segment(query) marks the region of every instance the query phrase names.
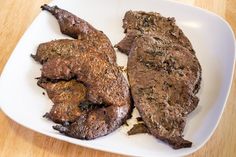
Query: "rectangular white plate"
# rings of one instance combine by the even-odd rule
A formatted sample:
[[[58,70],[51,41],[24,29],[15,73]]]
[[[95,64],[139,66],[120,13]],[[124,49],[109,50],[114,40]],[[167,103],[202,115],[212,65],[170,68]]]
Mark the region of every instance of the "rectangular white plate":
[[[235,51],[235,46],[233,33],[229,25],[221,18],[207,11],[194,7],[170,1],[160,0],[101,0],[97,1],[91,0],[55,0],[50,5],[57,5],[75,14],[91,23],[95,27],[103,31],[109,37],[114,45],[124,37],[122,26],[122,19],[126,11],[131,10],[138,10],[159,12],[164,16],[168,16],[175,17],[178,24],[183,30],[192,43],[202,67],[202,76],[203,78],[199,95],[200,101],[197,109],[189,115],[184,134],[186,139],[191,140],[193,144],[192,148],[174,150],[166,144],[146,134],[131,136],[126,135],[128,128],[123,126],[114,132],[106,136],[90,141],[85,141],[71,138],[60,134],[52,128],[53,123],[41,117],[44,113],[50,110],[52,103],[47,97],[42,95],[43,89],[37,86],[35,78],[40,76],[40,69],[41,65],[37,64],[30,56],[31,53],[35,53],[37,47],[40,43],[49,41],[54,39],[69,38],[61,34],[56,19],[46,12],[41,12],[25,33],[16,47],[2,73],[0,81],[0,100],[1,108],[6,115],[21,125],[48,136],[83,146],[106,151],[128,155],[137,156],[181,156],[189,154],[200,148],[211,136],[217,125],[224,109],[231,85],[234,67]],[[126,56],[117,52],[119,65],[126,65],[127,60]]]

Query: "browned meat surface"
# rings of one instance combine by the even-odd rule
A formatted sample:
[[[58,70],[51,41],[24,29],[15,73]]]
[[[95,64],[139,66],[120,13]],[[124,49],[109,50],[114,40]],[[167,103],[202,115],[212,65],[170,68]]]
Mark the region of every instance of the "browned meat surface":
[[[48,96],[52,101],[54,104],[50,112],[46,114],[47,117],[55,122],[59,123],[70,122],[74,122],[78,116],[80,116],[82,112],[84,112],[85,111],[80,108],[79,104],[85,100],[86,90],[85,86],[83,84],[79,83],[75,80],[67,81],[61,81],[53,83],[48,81],[42,81],[42,80],[38,82],[38,85],[45,89],[47,92]]]
[[[144,123],[137,123],[139,124],[134,124],[134,126],[128,131],[128,135],[133,135],[143,133],[149,133],[149,131],[147,127]]]
[[[130,31],[130,32],[126,34],[126,35],[119,43],[115,45],[116,49],[117,47],[119,51],[126,54],[127,55],[129,55],[129,52],[136,37],[140,36],[141,34],[137,31]]]
[[[100,56],[109,61],[113,63],[114,62],[116,57],[113,49],[108,49],[108,51],[103,51],[104,48],[105,46],[106,48],[106,43],[104,43],[104,47],[103,46],[99,46],[98,40],[92,40],[88,42],[87,39],[69,40],[71,39],[59,39],[61,40],[56,40],[40,44],[37,50],[37,53],[33,57],[35,60],[41,63],[45,63],[49,60],[58,57],[63,57],[76,56],[80,53],[98,53],[102,54]],[[70,107],[73,106],[73,105],[67,101],[63,102],[65,103],[60,103],[60,105],[54,105],[52,109],[47,115],[47,117],[55,122],[60,123],[62,123],[66,121],[70,121],[70,122],[76,117],[72,118],[65,118],[66,116],[64,115],[70,115],[70,117],[72,117],[72,115],[78,115],[81,111],[76,107]],[[51,87],[51,85],[50,81],[44,79],[44,86],[40,85],[48,92],[49,92],[47,86]],[[78,84],[78,87],[83,85],[82,84],[78,82],[69,81],[67,82],[72,82],[68,84]],[[59,87],[63,86],[60,82],[56,85]],[[107,56],[104,53],[109,52]],[[93,48],[95,44],[97,48]],[[67,93],[71,94],[71,98],[73,93]],[[61,91],[57,93],[63,92]],[[102,41],[101,44],[103,44]],[[79,102],[77,105],[78,106]]]
[[[100,104],[104,103],[107,105],[123,106],[128,104],[130,100],[128,84],[117,66],[108,62],[103,59],[99,57],[99,54],[93,53],[82,53],[76,57],[68,57],[64,58],[60,57],[52,59],[45,63],[42,68],[42,78],[46,78],[52,80],[69,80],[75,77],[77,81],[82,83],[86,86],[87,90],[87,94],[86,99],[91,102],[95,104]]]
[[[86,97],[87,101],[93,104],[104,104],[105,107],[93,110],[87,114],[80,116],[75,122],[68,126],[58,127],[54,127],[61,132],[74,137],[79,138],[92,139],[109,133],[118,127],[128,118],[130,111],[130,98],[129,89],[126,81],[123,76],[118,67],[98,57],[98,55],[90,53],[82,53],[76,57],[63,58],[61,57],[52,59],[48,61],[43,65],[42,72],[42,77],[52,80],[62,80],[60,79],[69,80],[72,78],[76,78],[77,81],[81,82],[85,85],[87,90]]]
[[[46,117],[57,123],[72,122],[81,114],[81,109],[80,111],[79,105],[81,102],[85,100],[85,96],[86,94],[84,85],[74,80],[64,81],[54,81],[54,83],[49,80],[45,79],[41,79],[40,81],[39,79],[38,85],[45,89],[47,91],[49,98],[53,101],[54,105],[49,113],[46,114]],[[79,49],[78,45],[82,44],[76,40],[62,39],[59,40],[56,40],[45,43],[40,44],[38,47],[36,55],[32,55],[34,59],[42,64],[53,58],[60,57],[60,56],[64,57],[75,56],[77,53]],[[77,97],[79,97],[81,93],[81,98]],[[83,50],[83,48],[80,49]],[[63,96],[66,95],[66,97]],[[83,99],[82,97],[83,94]]]
[[[40,62],[41,63],[45,63],[46,61],[56,57],[64,57],[75,56],[79,53],[98,53],[102,54],[100,56],[107,60],[111,62],[115,62],[116,58],[114,50],[111,46],[110,42],[106,36],[99,31],[97,31],[97,34],[94,30],[93,34],[93,38],[90,39],[90,37],[85,36],[84,37],[76,40],[62,39],[40,44],[37,50],[37,53],[33,57],[35,60]],[[72,108],[71,109],[71,104],[70,104],[66,102],[65,103],[58,105],[53,106],[52,111],[46,116],[56,122],[63,122],[69,119],[65,119],[65,116],[58,116],[60,115],[67,114],[80,113],[76,107]],[[47,87],[47,83],[50,84],[50,82],[45,82],[44,80],[44,87],[46,86]],[[103,52],[104,48],[108,49],[107,50]],[[62,113],[65,111],[71,111],[69,112]],[[52,114],[56,111],[57,111],[56,114]],[[45,89],[48,91],[46,87]],[[60,113],[58,112],[60,109]],[[57,85],[60,86],[61,84]],[[76,83],[79,84],[81,83]]]
[[[57,6],[51,7],[46,4],[42,6],[42,10],[46,10],[53,14],[57,19],[61,29],[61,32],[76,39],[77,40],[62,39],[49,42],[45,43],[39,45],[36,55],[32,55],[35,60],[41,63],[45,62],[49,59],[59,55],[62,56],[76,56],[78,52],[96,51],[96,53],[100,53],[105,59],[112,63],[116,63],[116,57],[115,52],[112,45],[110,41],[105,34],[101,31],[97,30],[85,21],[74,15],[65,10],[58,8]]]
[[[196,108],[199,100],[195,95],[198,91],[200,87],[201,77],[201,68],[191,44],[180,28],[175,23],[175,19],[163,17],[158,13],[150,12],[148,13],[140,11],[127,11],[123,20],[123,27],[126,34],[125,38],[115,45],[120,51],[128,55],[128,76],[131,88],[131,91],[134,103],[150,133],[156,137],[170,144],[173,148],[177,149],[185,147],[191,147],[192,143],[184,139],[182,134],[185,126],[186,116]]]
[[[162,16],[158,13],[150,12],[148,13],[140,11],[127,11],[123,20],[123,27],[126,34],[126,37],[115,46],[122,52],[128,55],[135,37],[142,35],[147,35],[156,37],[160,38],[167,44],[173,43],[178,44],[188,49],[191,53],[195,53],[188,38],[184,35],[182,31],[175,23],[175,19],[173,18],[167,18]]]
[[[112,63],[116,63],[116,57],[115,52],[110,42],[103,32],[102,34],[99,30],[97,34],[94,33],[94,37],[91,38],[86,36],[83,38],[75,40],[65,39],[56,40],[40,44],[37,50],[36,55],[33,55],[33,58],[37,61],[41,63],[45,62],[49,59],[59,56],[63,57],[76,56],[80,53],[88,53],[86,52],[93,53],[97,53],[106,60]]]
[[[71,124],[63,124],[62,126],[58,125],[54,126],[54,128],[62,133],[67,135],[73,137],[81,139],[86,139],[88,140],[96,138],[102,136],[106,135],[121,126],[128,117],[130,112],[130,107],[129,105],[125,105],[121,106],[110,105],[102,108],[99,108],[92,110],[86,114],[79,116],[77,120]]]
[[[61,9],[58,7],[57,6],[51,7],[46,4],[40,7],[43,9],[41,10],[45,10],[49,12],[57,19],[60,26],[60,29],[62,33],[72,37],[76,39],[81,38],[79,37],[83,38],[86,36],[92,36],[98,32],[96,29],[87,22],[84,20],[65,10]]]
[[[119,127],[130,117],[131,109],[130,95],[128,85],[124,77],[116,64],[116,57],[115,52],[108,38],[102,32],[97,30],[85,21],[66,11],[61,9],[56,6],[52,7],[45,5],[41,8],[53,14],[58,20],[62,33],[66,34],[77,39],[75,40],[63,39],[41,44],[38,48],[36,55],[32,55],[32,57],[43,65],[41,78],[38,83],[42,87],[46,89],[50,98],[54,102],[54,106],[47,116],[51,119],[62,124],[52,127],[55,129],[69,136],[82,139],[92,139],[106,135]]]
[[[201,75],[201,69],[197,59],[187,48],[175,44],[169,45],[165,44],[165,42],[160,39],[148,36],[144,36],[140,37],[136,37],[129,55],[128,64],[128,76],[131,88],[131,92],[134,100],[134,103],[138,110],[143,120],[151,134],[160,139],[170,144],[175,149],[186,147],[190,147],[192,144],[191,142],[183,139],[182,136],[183,131],[187,114],[194,110],[198,103],[198,99],[194,93],[195,87]]]

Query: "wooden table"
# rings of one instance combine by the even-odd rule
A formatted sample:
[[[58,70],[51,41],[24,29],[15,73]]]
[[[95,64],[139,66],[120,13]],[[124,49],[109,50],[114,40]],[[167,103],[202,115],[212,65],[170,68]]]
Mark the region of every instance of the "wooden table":
[[[45,136],[25,128],[17,124],[5,116],[0,109],[0,157],[43,157],[64,157],[68,156],[72,157],[77,156],[83,156],[88,157],[92,156],[99,157],[119,157],[122,155],[118,155],[85,148],[64,142],[51,138]],[[17,43],[30,24],[40,11],[39,6],[50,1],[51,0],[0,0],[0,74],[2,71],[4,66]],[[194,157],[201,156],[209,156],[220,157],[224,156],[231,157],[235,156],[236,152],[236,121],[235,123],[236,115],[236,79],[234,76],[234,81],[226,107],[222,118],[214,134],[205,146],[190,156]],[[236,0],[178,0],[186,3],[191,4],[210,10],[223,17],[230,23],[236,33]]]

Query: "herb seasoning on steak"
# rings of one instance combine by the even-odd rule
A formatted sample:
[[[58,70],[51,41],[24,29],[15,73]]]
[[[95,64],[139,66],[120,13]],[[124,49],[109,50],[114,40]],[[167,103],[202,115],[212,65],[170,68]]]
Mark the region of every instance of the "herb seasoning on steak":
[[[127,36],[119,43],[116,46],[120,51],[129,55],[128,60],[128,65],[127,69],[129,82],[134,103],[140,114],[150,134],[163,141],[170,144],[175,149],[187,147],[191,147],[192,142],[184,139],[182,134],[185,126],[187,115],[195,109],[199,101],[195,94],[197,93],[200,87],[201,75],[201,67],[190,42],[179,27],[175,25],[175,18],[166,18],[157,13],[148,13],[140,11],[127,11],[123,20],[123,27]]]
[[[53,126],[53,128],[66,135],[76,138],[89,140],[106,135],[118,128],[130,117],[131,111],[131,107],[130,94],[128,84],[118,66],[116,63],[116,55],[111,43],[105,34],[95,28],[85,21],[63,9],[58,8],[57,6],[51,7],[43,4],[42,9],[48,11],[55,16],[59,23],[61,32],[76,39],[73,40],[65,39],[57,40],[45,43],[39,45],[36,55],[31,55],[35,60],[43,64],[41,79],[37,82],[41,87],[45,88],[48,94],[49,98],[53,101],[54,105],[51,111],[45,116],[62,125]]]
[[[132,44],[135,38],[142,35],[146,35],[161,38],[167,44],[179,44],[184,47],[188,49],[191,53],[195,53],[190,42],[179,27],[175,24],[175,19],[173,18],[167,18],[162,16],[158,13],[153,12],[133,11],[127,11],[125,15],[123,20],[123,24],[124,32],[126,33],[126,37],[118,43],[115,47],[116,47],[122,52],[126,54],[129,54],[129,52],[132,46]]]
[[[160,139],[169,143],[174,148],[191,147],[191,142],[183,139],[182,134],[185,124],[187,114],[194,110],[198,103],[198,99],[193,92],[195,86],[200,76],[199,65],[195,56],[190,53],[188,49],[181,47],[171,47],[167,46],[165,47],[158,41],[152,37],[147,36],[143,36],[136,39],[129,54],[128,67],[128,75],[135,106],[136,106],[143,120],[151,134]]]

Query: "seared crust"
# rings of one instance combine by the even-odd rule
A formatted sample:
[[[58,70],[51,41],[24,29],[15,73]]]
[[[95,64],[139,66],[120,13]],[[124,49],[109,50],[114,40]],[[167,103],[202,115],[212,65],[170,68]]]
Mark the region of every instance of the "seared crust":
[[[95,104],[101,104],[121,106],[126,105],[130,103],[129,92],[128,84],[117,66],[106,61],[105,61],[96,54],[91,53],[82,53],[75,57],[70,57],[64,58],[60,57],[52,59],[45,63],[42,68],[42,78],[46,78],[52,80],[69,80],[75,77],[78,82],[82,82],[87,88],[87,95],[86,100],[87,100]]]
[[[53,83],[48,81],[40,80],[39,82],[38,80],[38,85],[45,89],[47,92],[48,96],[52,101],[54,105],[53,106],[50,112],[46,114],[46,117],[57,123],[72,122],[74,122],[78,116],[79,116],[85,111],[80,108],[79,104],[85,101],[86,92],[86,88],[83,84],[79,83],[75,80],[67,81],[61,81]]]
[[[129,117],[131,109],[130,100],[130,95],[128,86],[126,81],[123,76],[118,67],[105,61],[94,54],[87,53],[83,53],[79,56],[75,57],[63,58],[61,57],[52,59],[47,62],[43,65],[42,72],[42,77],[52,80],[62,80],[60,79],[69,80],[72,78],[76,78],[78,82],[82,82],[86,86],[87,92],[86,96],[86,100],[94,104],[103,104],[106,106],[102,108],[95,109],[85,114],[83,114],[76,119],[76,121],[69,125],[65,126],[57,126],[53,128],[56,129],[65,134],[76,138],[85,139],[92,139],[101,136],[105,135],[118,128]]]
[[[81,139],[92,139],[106,135],[113,131],[122,125],[131,114],[131,104],[129,88],[126,80],[116,64],[116,57],[115,52],[109,40],[103,32],[97,30],[85,21],[66,11],[57,7],[57,6],[52,7],[45,5],[41,8],[50,12],[57,18],[60,26],[61,32],[74,38],[77,40],[62,39],[40,44],[37,51],[36,55],[31,55],[35,60],[43,64],[42,73],[41,77],[38,83],[41,87],[45,88],[54,105],[51,111],[46,116],[56,122],[62,124],[52,127],[55,129],[69,136]]]
[[[127,11],[125,14],[123,21],[123,25],[124,31],[127,35],[117,44],[114,46],[120,51],[128,55],[136,38],[142,36],[142,35],[149,36],[153,37],[157,39],[162,40],[163,44],[168,45],[178,45],[185,48],[189,50],[190,53],[195,54],[195,52],[189,40],[184,34],[182,30],[176,25],[175,20],[174,18],[167,18],[162,16],[158,13],[153,12],[133,11]],[[199,89],[200,89],[201,77],[202,70],[200,65],[198,61],[197,62],[197,63],[199,67],[200,76],[197,78],[199,78],[195,84],[194,90],[194,94],[198,93]]]
[[[57,125],[52,128],[56,129],[62,133],[72,137],[82,139],[89,140],[102,136],[106,135],[110,133],[115,130],[123,124],[125,119],[129,118],[131,111],[129,105],[117,106],[112,105],[107,107],[101,108],[96,109],[89,112],[78,117],[76,121],[73,123],[69,125]]]
[[[184,47],[174,44],[170,45],[166,45],[164,41],[158,38],[147,36],[136,37],[129,55],[128,64],[128,76],[131,88],[131,91],[135,106],[136,106],[144,122],[147,126],[152,135],[170,144],[174,148],[191,147],[191,142],[183,139],[182,134],[185,124],[186,116],[196,108],[199,100],[194,94],[195,86],[200,78],[200,67],[197,58]]]
[[[80,53],[98,53],[103,59],[115,64],[116,60],[116,57],[115,52],[110,42],[106,36],[102,32],[98,31],[98,32],[93,34],[93,37],[90,38],[90,36],[86,36],[83,38],[75,40],[65,39],[55,40],[48,42],[40,44],[35,55],[32,55],[34,59],[42,64],[46,62],[46,61],[59,56],[64,57],[77,56],[79,52]]]
[[[128,135],[133,135],[143,133],[149,133],[149,131],[147,127],[144,123],[137,123],[139,124],[134,124],[134,125],[128,132],[127,131]]]
[[[116,46],[119,50],[120,51],[126,54],[129,54],[129,52],[132,46],[132,44],[127,44],[127,40],[132,41],[135,39],[131,39],[141,35],[146,35],[156,37],[162,37],[163,40],[165,40],[166,44],[175,43],[173,44],[178,44],[188,49],[191,53],[195,54],[195,53],[190,42],[179,27],[175,24],[175,19],[173,18],[167,18],[162,16],[158,13],[153,12],[133,11],[127,11],[125,15],[123,20],[123,24],[124,32],[126,33],[126,37],[117,44]]]

